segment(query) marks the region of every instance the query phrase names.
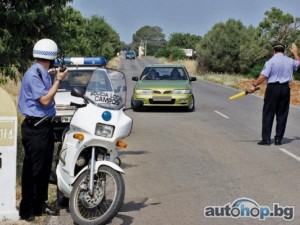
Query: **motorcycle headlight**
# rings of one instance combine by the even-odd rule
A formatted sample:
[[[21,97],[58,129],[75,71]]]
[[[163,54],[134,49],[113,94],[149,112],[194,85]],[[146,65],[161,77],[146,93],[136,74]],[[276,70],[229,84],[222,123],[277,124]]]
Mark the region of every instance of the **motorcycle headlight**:
[[[138,94],[152,94],[152,90],[144,89],[138,89],[140,90],[135,90],[135,93]]]
[[[95,135],[98,136],[99,136],[111,138],[113,135],[114,130],[114,126],[98,123],[96,124]]]
[[[181,89],[183,90],[177,89],[179,90],[173,90],[173,94],[190,94],[191,92],[191,90],[187,89]]]

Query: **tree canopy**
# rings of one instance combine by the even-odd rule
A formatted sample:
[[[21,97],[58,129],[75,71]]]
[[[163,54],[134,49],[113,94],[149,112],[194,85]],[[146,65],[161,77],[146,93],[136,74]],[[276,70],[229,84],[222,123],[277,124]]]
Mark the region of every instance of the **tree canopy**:
[[[60,26],[57,26],[63,8],[69,0],[51,1],[45,1],[41,0],[31,1],[21,0],[17,1],[11,0],[4,0],[0,2],[0,18],[1,22],[0,29],[0,70],[4,75],[8,76],[12,79],[16,79],[15,72],[19,71],[23,72],[29,59],[30,51],[32,54],[32,47],[36,40],[42,37],[55,37],[60,31]]]
[[[172,33],[168,42],[168,46],[175,46],[180,48],[191,49],[195,49],[197,44],[199,44],[201,39],[201,36],[194,35],[189,33]]]
[[[59,48],[67,55],[72,56],[105,56],[109,61],[120,49],[120,37],[102,17],[94,16],[90,18],[84,18],[79,11],[74,10],[72,7],[67,7],[66,4],[72,0],[56,0],[50,1],[38,0],[34,1],[20,0],[4,0],[0,2],[0,75],[0,83],[6,82],[6,77],[17,81],[17,72],[24,73],[33,59],[32,54],[32,49],[36,41],[42,38],[48,38],[52,39],[57,43]]]
[[[281,43],[287,46],[287,50],[293,42],[300,44],[299,27],[300,18],[294,18],[291,14],[286,14],[278,8],[272,8],[271,10],[266,12],[264,20],[259,25],[256,29],[254,26],[245,27],[240,20],[229,19],[226,23],[218,23],[203,37],[196,49],[200,66],[203,71],[208,71],[230,73],[237,73],[252,74],[254,68],[258,65],[262,66],[261,62],[270,57],[272,52],[271,46],[275,43]]]
[[[162,28],[158,26],[150,26],[146,25],[148,26],[144,26],[138,30],[133,35],[131,47],[132,49],[137,50],[139,45],[145,46],[145,50],[147,55],[151,55],[153,56],[159,49],[167,47],[166,46],[166,44],[165,35]]]
[[[42,38],[50,38],[54,40],[66,56],[104,56],[109,60],[123,48],[124,44],[120,39],[119,34],[107,23],[103,17],[95,16],[88,18],[83,17],[80,12],[66,5],[73,0],[54,0],[50,1],[38,0],[34,1],[20,0],[1,0],[0,5],[0,84],[4,82],[9,78],[17,81],[17,73],[24,73],[32,59],[32,49],[36,41]],[[179,59],[184,57],[182,48],[196,49],[198,62],[202,71],[210,71],[214,72],[254,74],[261,69],[262,64],[271,54],[271,44],[280,43],[287,45],[287,50],[293,42],[300,45],[300,19],[273,7],[264,13],[265,17],[258,27],[250,26],[246,28],[240,20],[229,19],[225,22],[217,23],[203,37],[187,33],[172,33],[167,41],[161,27],[146,25],[137,30],[132,37],[132,42],[127,48],[137,51],[139,46],[143,46],[147,55],[167,57],[171,59]]]

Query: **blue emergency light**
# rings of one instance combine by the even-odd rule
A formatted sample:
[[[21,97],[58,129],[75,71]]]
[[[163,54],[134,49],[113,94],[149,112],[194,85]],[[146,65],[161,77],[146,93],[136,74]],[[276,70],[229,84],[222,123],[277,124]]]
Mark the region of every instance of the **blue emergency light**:
[[[64,63],[66,66],[70,65],[81,66],[96,65],[94,66],[102,66],[106,65],[106,60],[104,57],[98,56],[100,57],[65,57],[64,59]],[[56,59],[54,65],[57,66],[57,67],[61,65],[61,59]]]
[[[102,113],[102,117],[104,121],[108,121],[111,120],[112,116],[110,112],[109,111],[105,111]]]

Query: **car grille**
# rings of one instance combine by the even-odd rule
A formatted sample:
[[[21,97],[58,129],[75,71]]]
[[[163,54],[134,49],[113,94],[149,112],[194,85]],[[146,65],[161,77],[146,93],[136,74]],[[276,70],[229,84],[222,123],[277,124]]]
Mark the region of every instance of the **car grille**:
[[[163,91],[155,90],[154,89],[153,94],[170,94],[173,92],[171,90]]]

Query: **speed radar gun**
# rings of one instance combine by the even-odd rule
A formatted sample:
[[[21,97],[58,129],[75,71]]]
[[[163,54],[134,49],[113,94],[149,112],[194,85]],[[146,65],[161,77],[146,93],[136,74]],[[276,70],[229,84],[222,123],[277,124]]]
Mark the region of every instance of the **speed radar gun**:
[[[130,135],[132,127],[132,119],[125,114],[126,109],[137,109],[143,105],[143,102],[139,100],[133,101],[131,108],[125,108],[126,98],[126,89],[127,91],[125,76],[122,72],[101,68],[97,68],[93,72],[89,82],[85,90],[77,87],[72,89],[71,95],[75,97],[83,98],[84,104],[79,104],[71,103],[71,106],[77,107],[69,126],[64,133],[62,143],[58,155],[59,160],[56,169],[58,191],[57,200],[58,205],[63,206],[68,205],[71,216],[76,224],[94,225],[107,224],[119,211],[123,203],[125,191],[125,186],[122,174],[124,174],[118,154],[119,150],[128,146],[123,139]]]
[[[245,91],[241,92],[235,95],[229,97],[229,100],[234,100],[245,96],[249,94],[249,92],[248,91]],[[256,87],[255,90],[256,91],[260,89],[259,87]]]

